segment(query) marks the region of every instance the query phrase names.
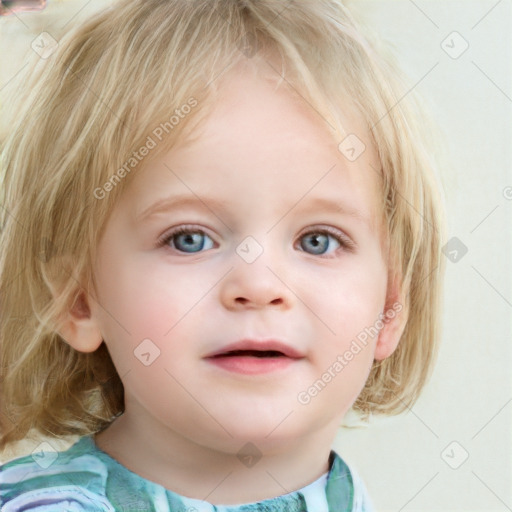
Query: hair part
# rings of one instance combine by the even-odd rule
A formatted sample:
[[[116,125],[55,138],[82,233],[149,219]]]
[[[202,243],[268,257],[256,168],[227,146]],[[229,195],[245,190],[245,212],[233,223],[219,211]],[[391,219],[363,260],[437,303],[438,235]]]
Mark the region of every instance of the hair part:
[[[2,191],[0,217],[0,331],[1,354],[0,449],[35,429],[50,436],[87,435],[103,429],[124,411],[123,386],[104,343],[93,353],[76,352],[58,333],[60,321],[84,292],[94,288],[93,265],[97,247],[112,209],[139,167],[126,164],[154,132],[194,98],[196,105],[159,140],[148,159],[156,158],[181,140],[187,140],[215,102],[217,78],[236,63],[259,62],[263,66],[281,65],[274,69],[317,111],[338,143],[346,136],[339,115],[344,106],[352,106],[363,116],[371,132],[382,168],[372,170],[382,178],[382,213],[388,233],[390,270],[401,281],[408,320],[398,348],[389,358],[374,364],[364,389],[352,407],[366,417],[371,413],[397,414],[413,404],[430,373],[437,352],[443,263],[439,251],[444,229],[434,164],[424,143],[421,109],[412,100],[413,94],[402,97],[406,84],[393,64],[377,54],[340,1],[334,0],[215,0],[125,0],[96,15],[62,39],[55,54],[35,70],[17,110],[17,118],[2,151]],[[98,199],[98,188],[109,193]]]

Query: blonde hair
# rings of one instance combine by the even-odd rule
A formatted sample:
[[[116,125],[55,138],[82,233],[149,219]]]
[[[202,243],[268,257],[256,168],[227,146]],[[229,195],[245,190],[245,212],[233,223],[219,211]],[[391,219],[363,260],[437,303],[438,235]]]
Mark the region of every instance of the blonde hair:
[[[0,448],[24,437],[31,428],[51,436],[84,435],[102,430],[124,411],[123,386],[104,343],[93,353],[76,352],[58,333],[60,319],[73,305],[81,292],[93,286],[92,263],[109,214],[135,172],[118,172],[157,127],[167,126],[168,134],[152,151],[151,159],[189,135],[215,102],[216,79],[233,63],[279,55],[282,75],[324,118],[339,143],[345,135],[338,116],[343,105],[354,104],[370,128],[381,162],[382,204],[393,272],[401,279],[408,318],[399,346],[389,358],[374,364],[365,387],[353,407],[366,418],[370,413],[397,414],[414,403],[431,370],[438,343],[442,270],[441,243],[444,228],[434,166],[424,141],[421,112],[411,94],[404,96],[407,85],[390,60],[380,57],[340,1],[332,0],[220,0],[125,0],[96,15],[61,40],[58,50],[33,73],[12,131],[2,149],[2,173],[0,271],[0,331],[1,357]],[[186,115],[169,124],[172,115],[195,102]],[[98,190],[109,190],[98,199]]]

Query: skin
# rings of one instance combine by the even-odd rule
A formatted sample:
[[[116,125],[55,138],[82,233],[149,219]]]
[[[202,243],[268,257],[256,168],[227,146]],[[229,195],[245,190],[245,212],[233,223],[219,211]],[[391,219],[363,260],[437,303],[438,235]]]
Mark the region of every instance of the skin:
[[[94,351],[104,339],[125,388],[126,412],[95,438],[98,446],[132,471],[179,494],[219,504],[247,503],[282,495],[309,484],[328,470],[328,455],[341,420],[362,389],[374,361],[390,356],[398,344],[405,322],[405,312],[397,315],[307,404],[300,404],[296,397],[324,374],[364,328],[372,325],[400,296],[397,284],[389,281],[381,220],[376,215],[380,190],[378,177],[371,167],[379,168],[378,158],[363,120],[345,109],[345,127],[364,142],[367,150],[352,163],[340,152],[323,119],[284,82],[277,90],[275,74],[238,67],[224,76],[215,108],[187,145],[179,144],[162,157],[150,162],[136,175],[114,209],[98,249],[94,272],[97,288],[81,297],[80,312],[71,309],[61,334],[77,351]],[[206,361],[204,355],[243,338],[279,338],[303,353],[304,358],[282,371],[260,375],[240,375],[217,368]],[[185,224],[204,231],[204,250],[183,253],[183,237],[174,237],[158,248],[158,238]],[[196,203],[162,212],[140,223],[136,216],[162,198],[179,194],[196,199]],[[246,263],[235,250],[248,235],[254,238],[264,251],[253,263]],[[142,340],[149,338],[161,353],[148,367],[133,355]],[[351,249],[339,244],[333,236],[317,238],[327,245],[315,248],[310,235],[327,226],[333,228],[354,245]],[[236,453],[248,442],[256,446],[263,457],[250,468],[242,464]],[[311,203],[318,198],[330,199],[347,209],[358,210],[363,220],[338,209],[328,211]]]

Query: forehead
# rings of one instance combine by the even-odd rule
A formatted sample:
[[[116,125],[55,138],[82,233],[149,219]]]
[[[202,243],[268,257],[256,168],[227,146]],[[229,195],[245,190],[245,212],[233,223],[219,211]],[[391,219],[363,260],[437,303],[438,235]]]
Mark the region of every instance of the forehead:
[[[267,146],[273,144],[283,146],[288,139],[297,146],[306,146],[312,151],[325,151],[327,146],[337,157],[341,156],[338,145],[348,133],[356,135],[366,147],[361,159],[378,170],[380,166],[377,154],[373,145],[370,131],[362,116],[355,108],[355,104],[348,102],[343,105],[332,105],[341,121],[346,134],[335,134],[334,127],[316,105],[293,83],[278,74],[276,62],[253,64],[240,63],[216,81],[213,96],[214,105],[212,114],[194,134],[212,140],[231,130],[236,131],[236,140],[242,144],[265,140]],[[349,160],[345,158],[347,165]]]
[[[173,192],[182,195],[218,197],[219,201],[234,201],[245,196],[257,197],[262,207],[272,203],[275,207],[274,215],[292,205],[322,198],[337,201],[358,210],[375,224],[381,192],[378,171],[380,164],[368,130],[362,117],[348,105],[340,109],[343,124],[348,134],[355,134],[365,147],[363,153],[354,161],[349,160],[339,148],[340,141],[334,137],[327,121],[292,85],[281,79],[272,68],[246,67],[233,69],[218,80],[214,101],[207,116],[195,128],[191,138],[180,142],[161,158],[146,165],[135,175],[132,186],[128,188],[129,201],[135,217],[141,214],[148,206]]]

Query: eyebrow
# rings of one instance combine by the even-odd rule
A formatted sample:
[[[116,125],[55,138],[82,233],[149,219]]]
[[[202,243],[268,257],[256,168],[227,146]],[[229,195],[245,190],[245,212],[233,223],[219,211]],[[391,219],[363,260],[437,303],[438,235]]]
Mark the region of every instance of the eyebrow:
[[[142,222],[158,214],[164,213],[180,207],[189,206],[197,206],[198,203],[203,205],[207,209],[214,213],[213,208],[224,212],[227,209],[224,201],[217,200],[217,199],[208,197],[202,198],[196,195],[188,195],[177,195],[161,199],[151,205],[140,212],[135,214],[135,220],[138,222]]]
[[[177,195],[161,199],[144,209],[139,213],[135,213],[135,221],[141,223],[156,215],[168,212],[181,207],[202,205],[216,215],[214,210],[222,212],[227,212],[228,208],[225,202],[212,197],[200,197],[196,195]],[[338,213],[352,217],[365,225],[373,232],[373,224],[369,218],[360,211],[339,201],[332,199],[320,197],[314,197],[309,200],[305,199],[299,200],[295,205],[291,206],[281,218],[277,220],[276,224],[278,223],[294,210],[300,211],[302,213],[308,213],[318,211],[333,213]]]
[[[308,213],[318,211],[333,213],[338,213],[352,217],[367,226],[372,232],[374,228],[371,220],[359,210],[348,205],[339,200],[320,197],[315,197],[309,200],[305,199],[302,199],[288,210],[278,222],[281,220],[293,210],[296,209],[304,213]]]

